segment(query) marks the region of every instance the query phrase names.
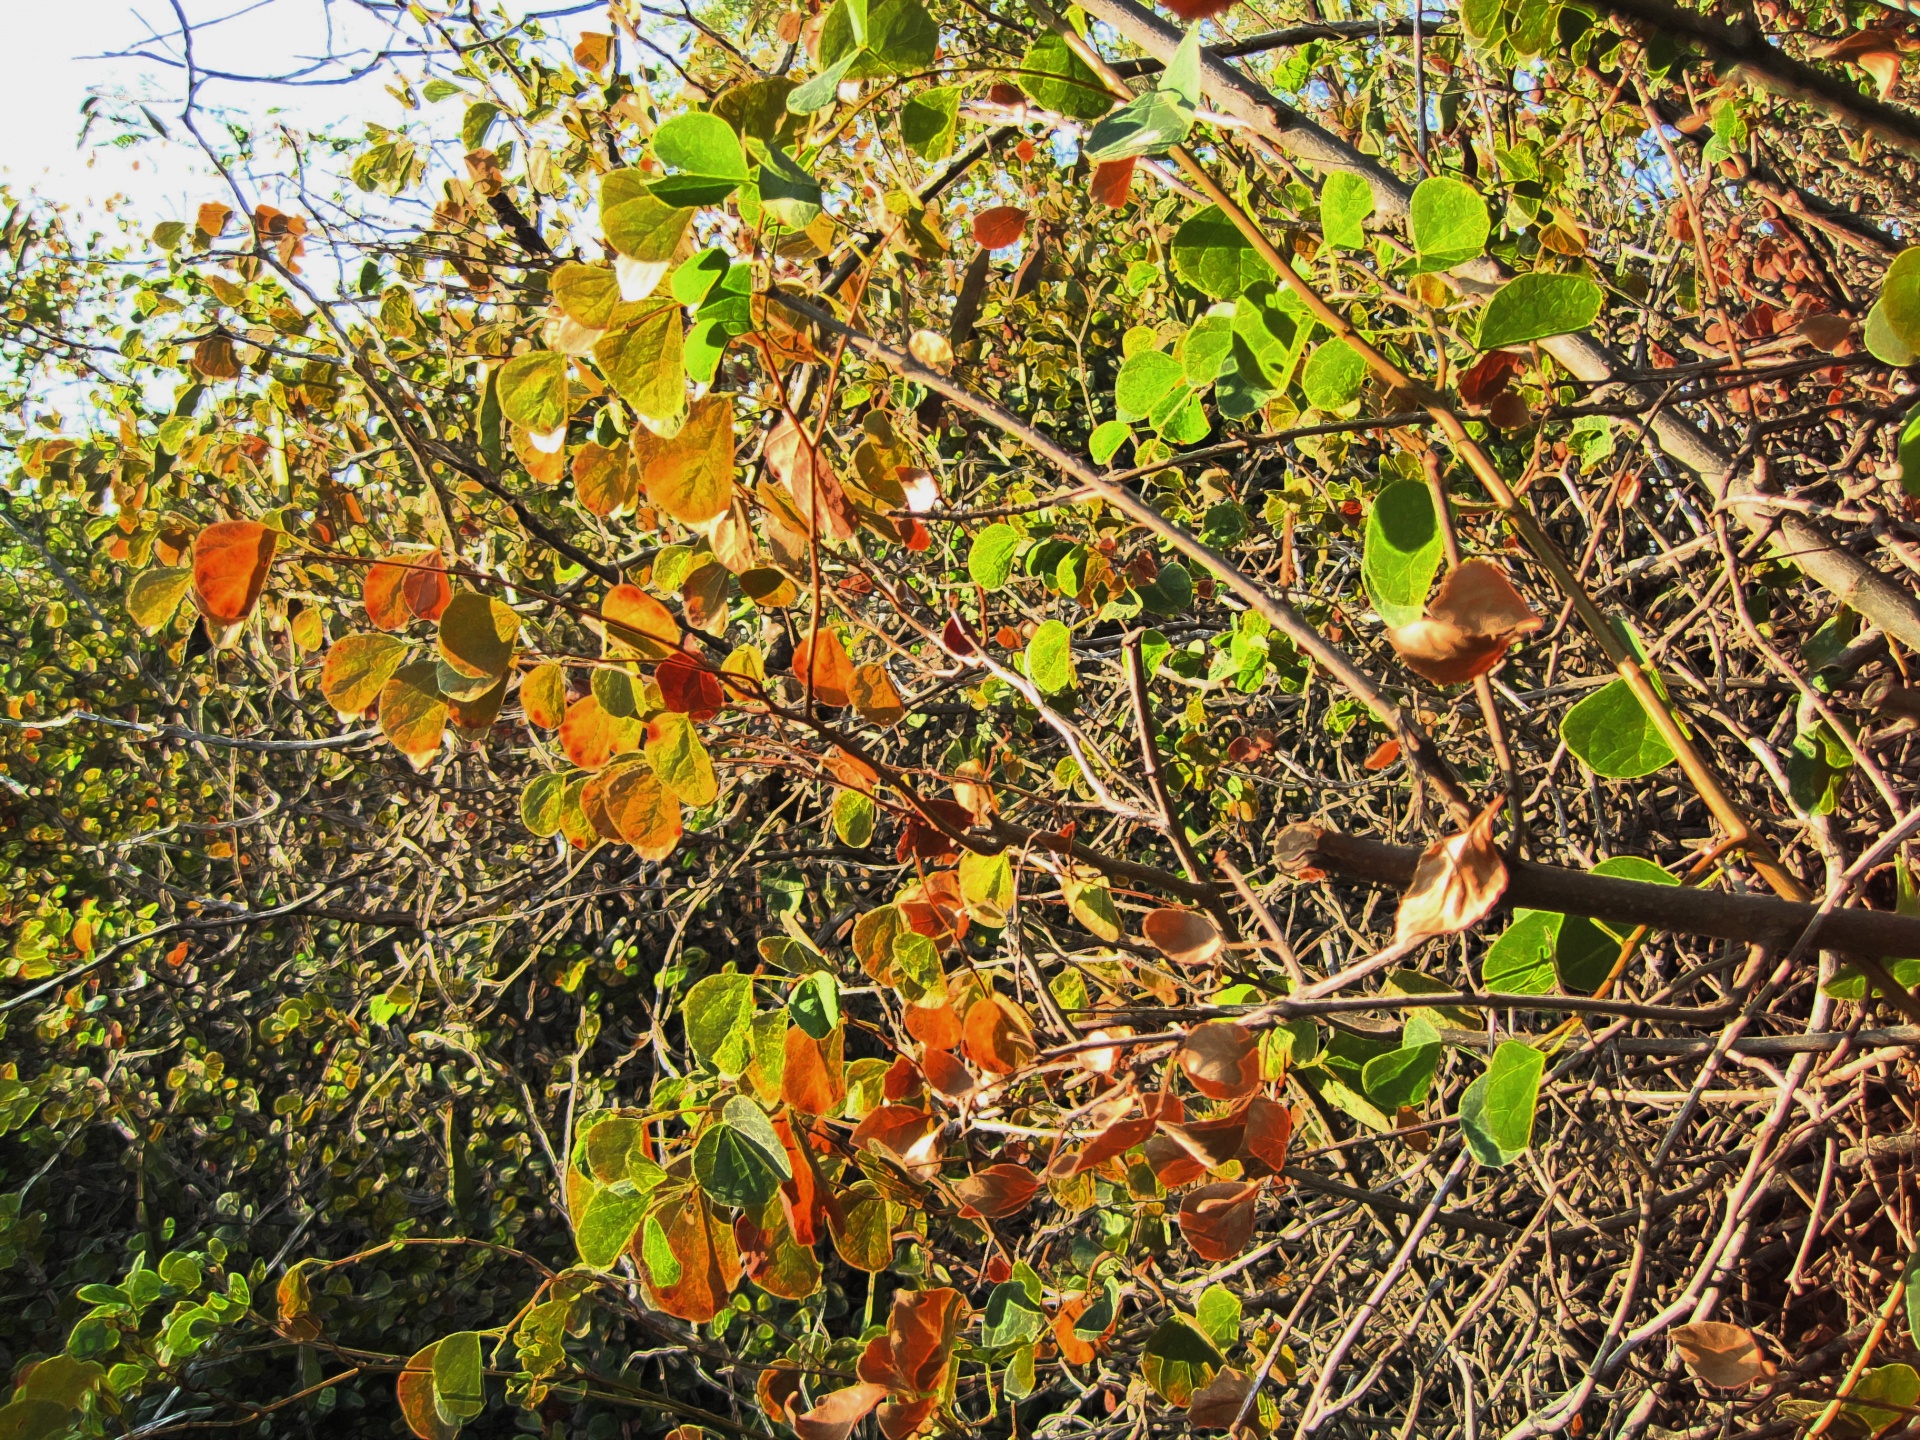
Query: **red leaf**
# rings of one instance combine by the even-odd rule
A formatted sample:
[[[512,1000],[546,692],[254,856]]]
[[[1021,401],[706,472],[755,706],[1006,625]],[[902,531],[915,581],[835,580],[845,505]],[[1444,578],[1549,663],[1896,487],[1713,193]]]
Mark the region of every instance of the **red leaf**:
[[[1135,166],[1134,157],[1101,163],[1094,170],[1090,186],[1092,199],[1098,204],[1110,208],[1119,209],[1128,202]]]
[[[1369,756],[1362,767],[1369,771],[1377,771],[1384,770],[1398,759],[1400,751],[1399,741],[1391,739],[1379,745]]]
[[[1255,1219],[1255,1203],[1260,1186],[1255,1182],[1219,1182],[1198,1187],[1186,1195],[1180,1208],[1179,1217],[1183,1234],[1196,1253],[1206,1260],[1217,1263],[1229,1260],[1240,1254],[1252,1237]]]
[[[697,721],[711,719],[725,702],[720,680],[697,660],[681,652],[662,661],[656,669],[654,677],[661,691],[663,703],[668,710],[685,714]]]
[[[990,250],[1004,248],[1017,242],[1024,232],[1029,217],[1024,209],[1011,206],[998,206],[980,213],[974,220],[972,228],[973,237],[978,244]]]
[[[1164,0],[1166,6],[1182,19],[1189,22],[1217,17],[1224,14],[1233,7],[1235,0]]]
[[[1457,377],[1456,384],[1461,399],[1472,407],[1485,406],[1506,388],[1511,380],[1525,369],[1528,357],[1509,350],[1495,350],[1489,352]]]
[[[922,1057],[921,1068],[927,1082],[935,1092],[950,1099],[958,1099],[972,1092],[977,1083],[972,1072],[946,1048],[929,1048]],[[941,1007],[950,1014],[950,1007]]]
[[[1283,1167],[1294,1124],[1293,1111],[1284,1104],[1262,1097],[1256,1097],[1249,1102],[1245,1113],[1246,1127],[1239,1154],[1247,1175],[1277,1174]]]

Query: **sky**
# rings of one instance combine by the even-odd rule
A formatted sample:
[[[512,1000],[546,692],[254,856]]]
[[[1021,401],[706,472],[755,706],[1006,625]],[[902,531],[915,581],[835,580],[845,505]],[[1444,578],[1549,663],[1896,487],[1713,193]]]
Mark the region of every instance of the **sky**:
[[[210,170],[176,125],[184,92],[183,72],[125,52],[177,27],[170,0],[4,0],[10,61],[7,85],[0,86],[0,183],[98,215],[113,197],[125,195],[142,221],[190,218],[200,202],[222,194]],[[199,31],[195,57],[208,69],[252,73],[293,70],[326,52],[330,24],[341,49],[381,40],[381,29],[349,0],[181,0]],[[318,127],[345,119],[397,122],[404,112],[378,79],[370,77],[345,86],[264,88],[211,81],[202,98],[260,114],[277,105],[295,125]],[[93,91],[120,92],[142,99],[178,138],[125,151],[93,144],[84,153],[75,147],[83,124],[81,107]],[[558,22],[567,32],[605,26],[592,12]],[[508,5],[515,12],[556,7],[556,0]]]

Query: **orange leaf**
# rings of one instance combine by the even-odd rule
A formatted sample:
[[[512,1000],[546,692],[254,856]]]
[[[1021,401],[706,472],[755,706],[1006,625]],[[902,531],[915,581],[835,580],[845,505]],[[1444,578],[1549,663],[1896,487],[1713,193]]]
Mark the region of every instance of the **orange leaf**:
[[[852,672],[848,691],[851,702],[864,720],[880,726],[893,726],[906,716],[901,699],[884,666],[878,663],[866,663]]]
[[[910,1006],[905,1011],[905,1025],[912,1038],[933,1051],[950,1051],[963,1042],[964,1032],[959,1016],[948,1002],[937,1007],[929,1008]]]
[[[1391,739],[1380,744],[1368,757],[1363,764],[1363,768],[1371,772],[1384,770],[1398,759],[1400,752],[1400,746],[1397,739]]]
[[[975,242],[989,250],[1005,248],[1016,243],[1024,232],[1028,218],[1027,212],[1019,207],[999,206],[981,212],[973,221],[972,232]]]
[[[589,442],[573,458],[571,469],[576,493],[582,505],[592,514],[601,518],[611,518],[632,512],[637,502],[640,486],[639,471],[626,452]]]
[[[930,1396],[923,1399],[907,1401],[892,1399],[881,1403],[876,1419],[884,1440],[906,1440],[919,1434],[940,1406],[938,1397]]]
[[[853,667],[837,632],[829,628],[823,628],[795,647],[792,672],[811,688],[818,703],[833,707],[844,707],[851,703],[850,688],[853,683]]]
[[[1120,209],[1128,202],[1135,166],[1134,157],[1105,162],[1096,166],[1091,179],[1090,192],[1094,202],[1108,208]]]
[[[852,507],[828,457],[791,421],[783,418],[770,434],[762,451],[769,470],[781,482],[802,526],[829,540],[845,540],[853,534]]]
[[[558,664],[547,663],[538,666],[523,678],[520,690],[523,713],[530,724],[542,729],[552,730],[558,727],[564,718],[566,706],[566,686],[564,672]]]
[[[987,1167],[953,1184],[953,1193],[963,1204],[962,1217],[994,1220],[1006,1218],[1021,1212],[1030,1204],[1039,1187],[1039,1179],[1026,1167],[1010,1163],[1003,1163]]]
[[[461,1427],[440,1420],[434,1394],[433,1367],[438,1341],[420,1350],[409,1359],[397,1378],[396,1388],[398,1401],[409,1430],[420,1440],[453,1440]]]
[[[862,1383],[829,1393],[812,1409],[804,1414],[792,1416],[790,1423],[800,1440],[846,1440],[856,1425],[870,1413],[886,1394],[885,1386]]]
[[[662,1226],[669,1249],[681,1266],[678,1280],[666,1288],[657,1288],[638,1248],[641,1231],[636,1232],[634,1257],[639,1263],[649,1299],[655,1308],[692,1323],[703,1324],[713,1319],[725,1306],[741,1274],[740,1260],[730,1226],[716,1222],[702,1193],[694,1188],[659,1206],[650,1213]]]
[[[1224,943],[1222,935],[1212,920],[1194,911],[1168,907],[1152,911],[1143,922],[1144,937],[1170,959],[1186,964],[1204,964],[1220,954]]]
[[[787,1153],[792,1177],[781,1184],[782,1205],[797,1243],[811,1247],[827,1234],[830,1214],[828,1198],[821,1186],[820,1178],[808,1157],[808,1148],[801,1144],[788,1117],[781,1114],[772,1123]]]
[[[559,738],[562,750],[575,765],[583,769],[600,769],[614,754],[638,749],[643,727],[638,721],[609,715],[592,695],[576,700],[568,707],[559,729]]]
[[[622,764],[603,789],[605,811],[618,838],[631,846],[642,859],[662,860],[674,850],[683,832],[680,801],[646,763]]]
[[[1260,1065],[1257,1039],[1251,1031],[1233,1022],[1209,1020],[1188,1033],[1179,1053],[1180,1066],[1188,1078],[1203,1095],[1213,1099],[1237,1099],[1251,1094],[1260,1084]]]
[[[1395,943],[1414,938],[1456,933],[1475,924],[1489,913],[1508,884],[1508,871],[1492,837],[1492,824],[1501,802],[1496,799],[1463,833],[1438,840],[1424,850],[1396,914]]]
[[[1219,1182],[1201,1186],[1187,1193],[1180,1207],[1179,1218],[1183,1234],[1196,1253],[1206,1260],[1217,1263],[1232,1259],[1242,1252],[1252,1237],[1255,1219],[1255,1201],[1260,1187],[1257,1182]]]
[[[961,1098],[974,1091],[977,1083],[973,1073],[947,1049],[929,1047],[921,1057],[921,1069],[929,1086],[938,1094],[951,1099]],[[941,1010],[951,1016],[951,1006],[942,1006]],[[919,1007],[909,1007],[909,1015]]]
[[[255,521],[235,520],[209,525],[198,534],[193,545],[193,585],[200,607],[209,620],[218,625],[235,625],[245,620],[255,606],[266,584],[277,544],[277,532]]]
[[[756,1392],[766,1418],[776,1424],[791,1424],[789,1407],[800,1397],[802,1389],[802,1373],[798,1366],[788,1361],[775,1361],[762,1370],[756,1383]]]
[[[610,589],[601,604],[609,653],[635,655],[642,659],[661,659],[674,652],[680,644],[682,632],[678,623],[663,604],[634,585],[622,584]]]
[[[1457,565],[1428,604],[1426,617],[1387,631],[1389,641],[1407,665],[1421,675],[1440,684],[1461,684],[1494,668],[1517,638],[1540,628],[1543,622],[1510,583],[1502,569],[1491,561],[1475,558]]]
[[[901,1104],[886,1104],[876,1108],[857,1126],[851,1138],[851,1146],[856,1153],[875,1145],[910,1170],[936,1168],[940,1162],[939,1140],[942,1123],[939,1118],[919,1108]]]
[[[885,1335],[876,1339],[885,1341],[885,1353],[877,1353],[871,1345],[858,1366],[862,1378],[867,1380],[869,1367],[887,1375],[888,1389],[911,1396],[937,1393],[944,1386],[955,1340],[971,1309],[957,1290],[944,1287],[915,1291],[901,1289],[894,1292]]]
[[[1052,1323],[1052,1333],[1063,1359],[1074,1366],[1083,1366],[1092,1362],[1117,1327],[1118,1309],[1100,1338],[1090,1342],[1075,1333],[1073,1325],[1098,1297],[1097,1292],[1084,1291],[1063,1302]]]
[[[1031,1024],[1023,1010],[1012,1001],[995,994],[979,999],[966,1013],[964,1051],[976,1067],[990,1074],[1001,1075],[1013,1073],[1028,1064],[1036,1053]]]
[[[797,1025],[790,1025],[784,1037],[784,1065],[781,1078],[781,1099],[801,1115],[825,1116],[835,1114],[847,1097],[842,1060],[843,1031],[836,1028],[825,1041],[816,1040]]]

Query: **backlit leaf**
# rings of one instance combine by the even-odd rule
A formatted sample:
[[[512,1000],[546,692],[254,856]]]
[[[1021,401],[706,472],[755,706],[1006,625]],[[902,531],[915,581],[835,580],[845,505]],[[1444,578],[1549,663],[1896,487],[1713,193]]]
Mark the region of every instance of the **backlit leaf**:
[[[264,589],[272,565],[277,543],[277,533],[256,521],[234,520],[216,523],[201,530],[194,540],[192,570],[194,594],[203,613],[216,625],[237,625],[250,615]]]
[[[376,633],[344,636],[329,648],[321,676],[321,690],[330,705],[344,715],[356,716],[365,713],[379,698],[382,690],[397,669],[410,648],[404,640]]]

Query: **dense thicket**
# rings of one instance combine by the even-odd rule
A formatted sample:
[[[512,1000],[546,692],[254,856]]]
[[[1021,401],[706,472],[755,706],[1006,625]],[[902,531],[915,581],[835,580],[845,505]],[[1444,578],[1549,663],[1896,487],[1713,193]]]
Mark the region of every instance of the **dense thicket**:
[[[1915,118],[1900,89],[1917,22],[1879,3],[1686,10],[1655,0],[1471,0],[1459,13],[1247,5],[1171,20],[1130,1],[612,8],[532,19],[357,0],[381,42],[312,72],[378,71],[407,124],[309,135],[265,117],[277,77],[207,76],[185,31],[150,47],[177,65],[184,106],[124,116],[120,143],[194,145],[225,179],[196,209],[93,234],[33,195],[6,197],[0,839],[5,854],[0,1341],[15,1384],[0,1434],[800,1435],[1268,1433],[1419,1436],[1900,1434],[1920,1419],[1909,1268],[1920,935],[1908,867],[1920,626],[1920,429],[1907,418],[1920,331]]]

